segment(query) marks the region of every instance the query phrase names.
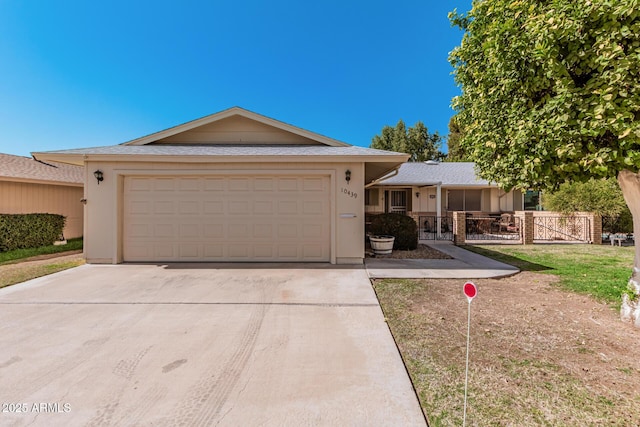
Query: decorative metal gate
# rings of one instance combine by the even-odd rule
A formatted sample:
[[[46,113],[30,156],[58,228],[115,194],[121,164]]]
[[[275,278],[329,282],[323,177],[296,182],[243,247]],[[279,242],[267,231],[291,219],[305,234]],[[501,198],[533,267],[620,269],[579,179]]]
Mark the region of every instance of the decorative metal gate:
[[[554,217],[540,216],[534,218],[534,240],[547,241],[570,241],[589,242],[591,233],[590,230],[590,223],[589,218],[582,216],[560,216]]]
[[[434,216],[419,216],[419,239],[428,240],[453,240],[453,218],[449,216],[442,217]]]
[[[503,241],[505,240],[516,241],[521,240],[521,230],[520,218],[510,215],[503,215],[498,217],[494,216],[478,217],[467,217],[465,225],[466,227],[466,241]]]

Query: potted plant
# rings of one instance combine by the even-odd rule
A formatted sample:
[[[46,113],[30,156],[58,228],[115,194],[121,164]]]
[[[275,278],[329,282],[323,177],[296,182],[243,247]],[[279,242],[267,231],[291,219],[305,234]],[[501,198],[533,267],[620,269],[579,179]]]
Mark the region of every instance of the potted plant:
[[[386,254],[391,254],[393,248],[395,237],[388,235],[373,235],[369,237],[372,248],[375,254],[381,255]]]

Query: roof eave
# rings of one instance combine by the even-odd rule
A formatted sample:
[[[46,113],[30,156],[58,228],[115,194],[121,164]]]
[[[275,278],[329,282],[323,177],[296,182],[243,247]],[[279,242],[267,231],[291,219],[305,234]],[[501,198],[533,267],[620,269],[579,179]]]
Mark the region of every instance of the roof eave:
[[[15,182],[32,184],[53,185],[64,186],[79,187],[83,187],[84,183],[83,182],[77,183],[79,182],[58,181],[52,180],[46,180],[26,178],[12,177],[0,176],[0,182]]]
[[[52,161],[67,164],[79,166],[84,166],[85,156],[86,155],[71,153],[41,152],[32,152],[31,154],[34,159],[41,161]]]

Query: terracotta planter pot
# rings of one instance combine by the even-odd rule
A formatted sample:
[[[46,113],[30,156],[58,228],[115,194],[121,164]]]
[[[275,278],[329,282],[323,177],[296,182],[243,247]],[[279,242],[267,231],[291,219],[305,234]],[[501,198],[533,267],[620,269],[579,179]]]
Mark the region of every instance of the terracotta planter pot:
[[[387,254],[391,254],[392,252],[394,242],[395,238],[394,236],[381,235],[379,236],[370,236],[370,240],[371,246],[375,254],[381,254],[379,255]]]

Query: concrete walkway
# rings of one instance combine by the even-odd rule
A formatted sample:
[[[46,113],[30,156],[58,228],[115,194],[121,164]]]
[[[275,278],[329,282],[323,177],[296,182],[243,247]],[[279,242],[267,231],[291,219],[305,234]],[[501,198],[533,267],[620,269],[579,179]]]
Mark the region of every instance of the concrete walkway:
[[[407,259],[367,258],[364,262],[369,277],[373,279],[390,278],[443,278],[466,279],[491,278],[504,277],[518,273],[520,270],[515,267],[499,262],[456,246],[449,242],[431,242],[427,245],[452,257],[454,259]]]

